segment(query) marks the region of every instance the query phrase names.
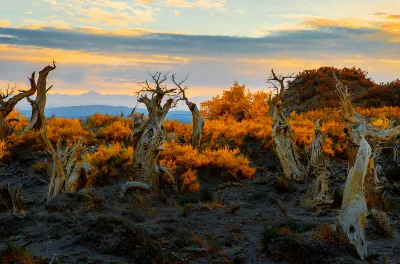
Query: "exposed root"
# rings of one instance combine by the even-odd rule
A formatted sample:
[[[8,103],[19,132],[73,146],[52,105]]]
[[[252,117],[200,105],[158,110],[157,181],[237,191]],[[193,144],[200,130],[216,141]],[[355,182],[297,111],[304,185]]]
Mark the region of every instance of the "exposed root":
[[[144,183],[140,182],[125,182],[125,183],[121,185],[121,189],[119,195],[121,197],[123,197],[125,194],[127,190],[132,190],[130,189],[136,190],[134,189],[139,189],[143,191],[147,192],[151,191],[151,187],[148,185]]]

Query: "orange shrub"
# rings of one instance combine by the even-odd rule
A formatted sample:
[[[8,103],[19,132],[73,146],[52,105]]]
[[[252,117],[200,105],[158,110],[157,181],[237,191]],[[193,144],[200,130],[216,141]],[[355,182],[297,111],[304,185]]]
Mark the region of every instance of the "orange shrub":
[[[10,126],[14,127],[14,131],[20,131],[24,129],[29,123],[29,122],[26,116],[23,116],[18,110],[14,108],[10,114],[6,117],[6,122],[8,122]],[[11,120],[19,120],[17,121],[9,121]]]
[[[195,192],[199,190],[200,186],[201,185],[197,182],[197,178],[196,176],[197,172],[196,170],[188,169],[187,171],[182,174],[182,179],[180,191],[183,192]]]
[[[0,160],[1,160],[6,156],[8,155],[8,149],[7,142],[4,140],[0,140]]]
[[[205,155],[209,161],[209,166],[213,166],[222,170],[226,171],[234,178],[240,178],[238,177],[247,178],[254,178],[255,169],[249,167],[249,160],[244,156],[239,154],[240,150],[236,148],[232,150],[226,147],[223,148],[215,150],[205,149],[201,155]]]
[[[98,150],[94,153],[88,153],[85,158],[90,164],[93,167],[100,171],[100,179],[105,179],[110,182],[115,182],[115,178],[117,175],[117,169],[122,169],[126,171],[128,169],[132,166],[133,162],[133,147],[129,147],[125,148],[121,144],[117,143],[115,145],[107,147],[103,145],[100,146]]]
[[[185,124],[175,120],[174,121],[168,120],[166,120],[162,125],[166,132],[169,133],[175,133],[175,138],[182,137],[188,140],[191,138],[192,128],[192,124]]]
[[[95,128],[99,128],[104,127],[111,124],[111,123],[116,121],[122,118],[123,120],[123,117],[117,116],[113,116],[106,114],[95,113],[94,115],[88,116],[86,118],[86,126],[91,129]]]
[[[200,153],[195,150],[189,145],[180,145],[174,142],[169,142],[164,145],[165,149],[160,156],[160,164],[170,169],[176,174],[181,175],[180,188],[182,192],[190,191],[190,192],[198,190],[199,186],[196,180],[196,169],[209,166],[219,171],[225,171],[233,178],[250,178],[254,177],[255,169],[249,167],[249,161],[247,158],[239,154],[239,149],[229,150],[227,147],[215,150],[207,149]],[[170,182],[168,176],[164,175],[164,179],[168,182]]]
[[[127,122],[129,120],[124,119],[126,120],[120,120],[114,121],[108,125],[104,127],[100,128],[99,132],[97,133],[98,137],[103,137],[107,140],[111,141],[113,143],[117,142],[128,141],[133,131],[132,130],[132,125]]]
[[[217,95],[210,100],[200,103],[201,111],[204,116],[208,116],[214,118],[228,114],[232,116],[239,121],[247,116],[247,112],[250,107],[251,103],[251,93],[246,89],[245,85],[241,85],[240,86],[238,82],[234,82],[234,84],[229,90],[223,91],[222,96]]]
[[[68,145],[72,144],[76,142],[81,138],[86,138],[89,133],[83,129],[80,119],[62,118],[58,118],[52,117],[47,120],[46,124],[47,128],[47,134],[51,142],[55,144],[60,138],[63,143],[65,142]]]

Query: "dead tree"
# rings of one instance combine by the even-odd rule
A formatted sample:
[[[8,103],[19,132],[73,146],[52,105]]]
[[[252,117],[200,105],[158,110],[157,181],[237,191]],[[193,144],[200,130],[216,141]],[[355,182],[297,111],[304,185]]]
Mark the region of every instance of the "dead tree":
[[[148,113],[148,118],[142,122],[138,128],[134,131],[134,135],[140,136],[135,146],[133,168],[134,174],[139,182],[131,182],[127,185],[131,187],[141,188],[146,185],[152,189],[157,196],[160,189],[159,182],[160,170],[170,176],[174,184],[176,183],[175,179],[167,169],[158,165],[158,159],[160,152],[163,148],[163,143],[165,140],[165,134],[162,125],[169,110],[174,107],[179,99],[179,94],[177,88],[169,89],[165,83],[169,72],[162,76],[161,71],[150,75],[153,83],[152,87],[147,80],[141,84],[141,89],[137,92],[138,102],[142,103],[146,106]],[[167,101],[163,102],[164,98]]]
[[[274,85],[277,90],[277,95],[269,101],[269,113],[272,118],[272,137],[274,140],[277,154],[284,172],[285,177],[287,180],[304,181],[306,173],[304,165],[301,162],[297,153],[296,147],[293,140],[293,132],[290,127],[289,123],[283,115],[281,105],[284,93],[284,79],[293,78],[293,75],[289,76],[277,76],[272,69],[272,76],[266,81]]]
[[[328,185],[329,174],[328,165],[323,152],[323,146],[326,138],[326,134],[322,133],[320,125],[320,120],[317,120],[314,130],[313,140],[311,144],[311,154],[310,161],[308,165],[308,171],[312,174],[316,176],[316,181],[314,191],[314,196],[313,205],[318,207],[324,205],[328,205],[334,202],[329,196],[328,193],[329,190]]]
[[[37,90],[36,99],[32,100],[28,95],[27,100],[31,104],[32,108],[31,120],[29,125],[24,129],[27,131],[31,129],[37,131],[39,131],[42,127],[42,121],[46,119],[42,114],[44,115],[46,102],[47,98],[47,93],[53,86],[46,88],[48,75],[52,70],[57,69],[54,60],[52,66],[49,65],[39,72],[39,76],[37,82],[35,82],[35,76],[33,75],[29,78],[31,86]]]
[[[333,72],[336,83],[336,91],[339,97],[341,104],[340,111],[346,122],[347,128],[347,132],[351,139],[353,144],[357,145],[358,149],[355,161],[348,173],[344,189],[342,205],[340,216],[340,223],[349,240],[355,247],[361,259],[364,260],[368,252],[367,251],[365,239],[365,231],[366,217],[368,214],[367,204],[366,204],[364,183],[372,155],[372,150],[367,138],[371,140],[388,140],[397,136],[400,134],[400,126],[379,131],[371,125],[367,123],[366,119],[356,112],[355,112],[351,103],[351,96],[347,88],[339,80]]]
[[[3,90],[0,95],[0,139],[5,139],[8,135],[8,128],[6,119],[18,102],[27,97],[33,95],[36,91],[36,87],[32,87],[28,90],[18,90],[19,94],[15,94],[16,90],[16,86],[12,86],[9,82]],[[31,76],[34,78],[34,75]]]
[[[92,179],[96,174],[90,174],[91,169],[89,164],[82,162],[82,155],[85,149],[82,143],[82,138],[71,147],[63,148],[59,139],[55,148],[47,135],[47,132],[45,114],[46,94],[52,87],[47,88],[47,75],[56,68],[56,66],[53,60],[53,66],[47,66],[40,72],[38,81],[35,80],[35,73],[33,73],[31,78],[29,78],[31,86],[38,90],[38,95],[35,100],[28,99],[30,100],[32,107],[32,119],[27,129],[37,129],[42,137],[53,160],[53,168],[48,193],[48,197],[55,196],[63,192],[75,192],[82,188],[88,187],[88,185],[92,183]]]
[[[182,89],[182,84],[186,81],[187,77],[182,81],[178,83],[175,78],[175,75],[172,75],[172,79],[174,83],[178,88],[179,89],[182,96],[182,100],[186,101],[185,102],[192,114],[192,127],[191,144],[193,148],[199,151],[201,151],[201,142],[203,133],[203,129],[205,120],[206,119],[201,117],[200,112],[196,104],[188,100],[185,94],[185,90],[189,89],[186,86]]]

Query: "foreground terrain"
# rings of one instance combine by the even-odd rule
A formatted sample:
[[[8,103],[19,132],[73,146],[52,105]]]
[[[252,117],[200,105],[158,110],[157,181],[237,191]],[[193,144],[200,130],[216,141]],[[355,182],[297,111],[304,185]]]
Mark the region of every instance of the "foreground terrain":
[[[258,167],[257,179],[246,180],[218,192],[219,202],[212,202],[212,193],[220,183],[215,177],[205,177],[200,180],[204,187],[199,193],[175,196],[164,194],[163,199],[151,203],[142,192],[129,192],[123,197],[119,196],[119,184],[82,191],[74,194],[66,193],[46,201],[47,185],[38,181],[37,175],[30,173],[28,168],[38,160],[49,158],[45,152],[32,152],[9,165],[4,165],[0,175],[0,185],[7,183],[22,184],[22,199],[26,205],[26,212],[20,215],[0,214],[0,248],[10,242],[21,245],[26,244],[26,249],[41,263],[49,263],[54,257],[56,263],[285,263],[361,263],[356,254],[346,243],[338,241],[328,227],[336,228],[338,208],[321,212],[309,210],[307,200],[308,184],[287,186],[276,183],[276,163],[269,161],[268,166],[259,167],[269,158],[254,159],[254,165]],[[368,248],[373,253],[369,259],[373,263],[395,263],[400,261],[400,247],[399,234],[400,226],[398,213],[393,212],[388,215],[394,224],[396,239],[386,239],[370,224],[367,232]],[[343,185],[344,181],[340,176],[347,170],[345,164],[337,164],[334,174],[337,181],[335,185]],[[267,231],[275,228],[280,231],[268,239]]]

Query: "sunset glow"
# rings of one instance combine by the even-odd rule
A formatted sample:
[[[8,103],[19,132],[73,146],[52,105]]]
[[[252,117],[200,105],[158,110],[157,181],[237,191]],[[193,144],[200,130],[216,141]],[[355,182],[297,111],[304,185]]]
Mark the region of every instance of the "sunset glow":
[[[296,72],[322,66],[349,67],[356,66],[368,71],[371,78],[377,82],[393,80],[398,77],[400,50],[400,1],[344,1],[324,2],[307,0],[301,1],[287,0],[278,5],[271,5],[272,1],[259,1],[199,0],[195,1],[177,0],[158,1],[154,0],[121,1],[99,0],[91,1],[79,0],[57,0],[13,1],[7,0],[2,9],[2,18],[0,22],[0,48],[1,68],[0,79],[2,83],[13,81],[27,86],[26,76],[54,59],[59,66],[51,82],[57,86],[56,93],[75,94],[93,90],[106,94],[132,94],[137,82],[145,80],[148,76],[146,70],[172,71],[182,76],[189,75],[190,96],[215,94],[228,87],[235,81],[245,84],[252,90],[266,89],[265,78],[270,68],[275,68],[281,72]]]

